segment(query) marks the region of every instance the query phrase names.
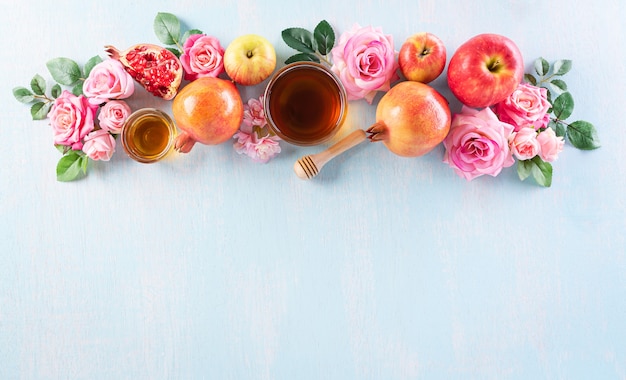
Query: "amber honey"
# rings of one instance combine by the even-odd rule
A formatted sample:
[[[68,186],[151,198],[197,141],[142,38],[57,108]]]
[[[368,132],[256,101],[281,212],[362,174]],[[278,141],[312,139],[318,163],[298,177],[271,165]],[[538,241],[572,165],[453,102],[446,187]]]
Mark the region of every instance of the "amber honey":
[[[313,145],[321,143],[331,138],[342,124],[346,113],[346,97],[345,90],[336,76],[326,68],[318,64],[307,62],[300,62],[285,67],[274,76],[268,85],[265,94],[265,112],[268,123],[275,133],[285,141],[298,145]]]
[[[129,156],[139,162],[148,163],[158,161],[168,153],[172,146],[175,133],[175,129],[172,121],[167,114],[159,110],[153,109],[141,109],[132,114],[127,120],[122,131],[122,145]]]

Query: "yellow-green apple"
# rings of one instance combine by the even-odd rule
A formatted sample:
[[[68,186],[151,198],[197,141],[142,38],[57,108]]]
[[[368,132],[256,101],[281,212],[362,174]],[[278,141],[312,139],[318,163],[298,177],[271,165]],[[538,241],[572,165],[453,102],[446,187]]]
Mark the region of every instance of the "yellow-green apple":
[[[248,86],[260,83],[271,75],[276,66],[276,54],[273,45],[265,38],[259,35],[253,34],[246,34],[238,37],[232,41],[226,49],[224,55],[224,67],[227,74],[234,82]]]
[[[408,37],[400,48],[398,59],[399,66],[403,74],[408,80],[428,83],[434,80],[443,72],[446,62],[446,49],[444,44],[441,39],[431,33],[425,32],[421,32]]]
[[[490,106],[504,100],[516,89],[522,79],[524,71],[524,65],[522,55],[516,44],[510,39],[504,36],[496,34],[480,34],[473,37],[461,45],[454,53],[448,66],[447,77],[449,88],[461,103],[470,107],[480,108]]]

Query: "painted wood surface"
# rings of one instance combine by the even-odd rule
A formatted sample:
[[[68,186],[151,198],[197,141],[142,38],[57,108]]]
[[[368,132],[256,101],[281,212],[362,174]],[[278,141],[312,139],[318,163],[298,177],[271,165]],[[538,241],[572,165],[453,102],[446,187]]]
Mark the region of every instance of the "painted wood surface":
[[[626,157],[622,110],[626,100],[624,2],[608,0],[601,6],[591,1],[322,1],[303,3],[240,1],[133,1],[83,2],[51,1],[3,2],[5,10],[0,13],[2,88],[0,92],[0,247],[0,375],[2,379],[626,379]],[[316,178],[302,182],[293,172],[293,163],[301,156],[319,152],[328,146],[303,148],[282,144],[283,152],[267,165],[257,164],[235,152],[230,143],[212,147],[198,146],[187,156],[174,156],[153,166],[135,163],[118,150],[110,162],[93,164],[86,179],[69,184],[55,181],[56,152],[47,122],[31,122],[28,108],[13,100],[11,88],[28,84],[35,73],[48,77],[44,62],[60,55],[84,62],[110,44],[123,48],[139,42],[158,42],[152,30],[153,17],[161,10],[179,15],[185,27],[202,29],[227,44],[239,34],[258,33],[270,39],[282,61],[292,53],[279,37],[282,29],[294,26],[311,27],[326,18],[339,34],[355,24],[379,26],[393,36],[396,49],[412,33],[428,30],[443,39],[450,53],[469,37],[482,32],[504,33],[518,43],[529,70],[536,57],[573,59],[574,67],[566,79],[576,102],[573,118],[591,121],[598,127],[603,147],[595,152],[580,152],[569,145],[554,164],[554,182],[549,190],[518,180],[514,167],[497,176],[465,182],[443,163],[441,147],[418,160],[395,157],[380,144],[364,143],[330,161]],[[348,119],[337,139],[373,123],[375,106],[357,100],[350,104]],[[171,109],[169,104],[138,91],[130,106]],[[454,112],[461,110],[441,77],[432,84],[449,99]],[[260,95],[263,85],[242,89],[244,99]]]

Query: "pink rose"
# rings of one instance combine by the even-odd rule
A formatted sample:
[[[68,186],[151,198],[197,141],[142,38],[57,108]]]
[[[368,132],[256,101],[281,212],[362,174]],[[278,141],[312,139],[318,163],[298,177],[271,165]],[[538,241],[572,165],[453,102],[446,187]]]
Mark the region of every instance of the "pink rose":
[[[364,98],[371,104],[377,91],[389,91],[392,81],[398,78],[397,71],[398,67],[392,36],[383,34],[381,28],[366,27],[362,28],[358,25],[354,25],[352,30],[346,32],[341,35],[337,45],[332,50],[333,63],[332,70],[338,75],[346,90],[349,101]]]
[[[125,70],[123,66],[119,61],[112,59],[107,59],[96,65],[90,72],[88,77],[83,84],[83,93],[89,100],[92,104],[98,105],[111,99],[124,99],[130,97],[134,92],[134,80]]]
[[[100,110],[98,117],[99,125],[102,129],[114,134],[119,134],[126,120],[131,113],[131,109],[126,102],[119,100],[113,100],[106,103]]]
[[[244,115],[243,122],[248,126],[258,126],[263,127],[266,123],[263,104],[264,100],[264,97],[263,95],[258,99],[252,98],[248,101],[247,105],[244,105]]]
[[[508,138],[513,131],[513,126],[499,120],[490,108],[485,108],[480,111],[463,106],[461,114],[455,114],[452,121],[450,132],[443,142],[445,149],[443,161],[451,166],[458,175],[469,180],[485,174],[495,176],[499,174],[502,168],[511,166],[514,162],[508,143]]]
[[[116,143],[114,138],[107,130],[99,129],[88,134],[85,139],[84,145],[82,149],[85,154],[90,158],[94,160],[109,161],[115,150]]]
[[[224,51],[217,38],[208,36],[203,34],[192,34],[185,42],[183,46],[183,53],[180,58],[180,60],[185,72],[185,80],[194,80],[200,77],[216,77],[224,71],[223,59]]]
[[[509,138],[510,146],[513,155],[520,160],[526,160],[531,159],[541,152],[541,147],[537,137],[537,133],[535,129],[529,126],[522,128],[518,131],[511,134]]]
[[[273,135],[267,135],[259,138],[256,131],[248,133],[241,130],[232,137],[238,140],[234,143],[234,147],[237,153],[246,155],[253,159],[253,161],[260,163],[266,163],[282,151],[279,144],[280,137]]]
[[[94,118],[97,108],[97,106],[90,103],[86,97],[82,95],[77,97],[65,89],[60,96],[55,101],[50,111],[47,116],[53,129],[54,135],[54,143],[60,145],[69,146],[75,150],[81,150],[83,145],[82,139],[94,129]]]
[[[555,132],[552,128],[548,128],[538,134],[537,139],[541,147],[540,156],[542,160],[547,162],[551,162],[557,159],[559,154],[564,148],[564,141],[563,137],[557,136]]]
[[[521,83],[508,98],[494,106],[494,111],[502,121],[506,122],[513,125],[517,131],[524,127],[528,127],[532,126],[536,130],[546,127],[549,121],[549,116],[547,112],[551,106],[547,99],[547,89],[536,87],[526,83]]]

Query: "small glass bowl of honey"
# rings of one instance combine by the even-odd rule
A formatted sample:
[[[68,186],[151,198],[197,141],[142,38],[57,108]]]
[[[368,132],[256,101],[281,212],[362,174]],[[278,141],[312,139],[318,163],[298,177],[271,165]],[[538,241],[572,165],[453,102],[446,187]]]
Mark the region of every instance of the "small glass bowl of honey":
[[[276,72],[267,85],[264,95],[264,108],[266,119],[270,128],[283,140],[294,145],[308,146],[317,145],[330,140],[340,128],[347,114],[347,97],[345,88],[338,77],[326,66],[312,62],[297,62],[288,65]]]
[[[160,110],[152,108],[144,108],[133,112],[127,119],[121,131],[121,143],[128,156],[141,163],[151,163],[159,161],[167,155],[173,147],[176,134],[176,128],[174,123],[168,114]]]

